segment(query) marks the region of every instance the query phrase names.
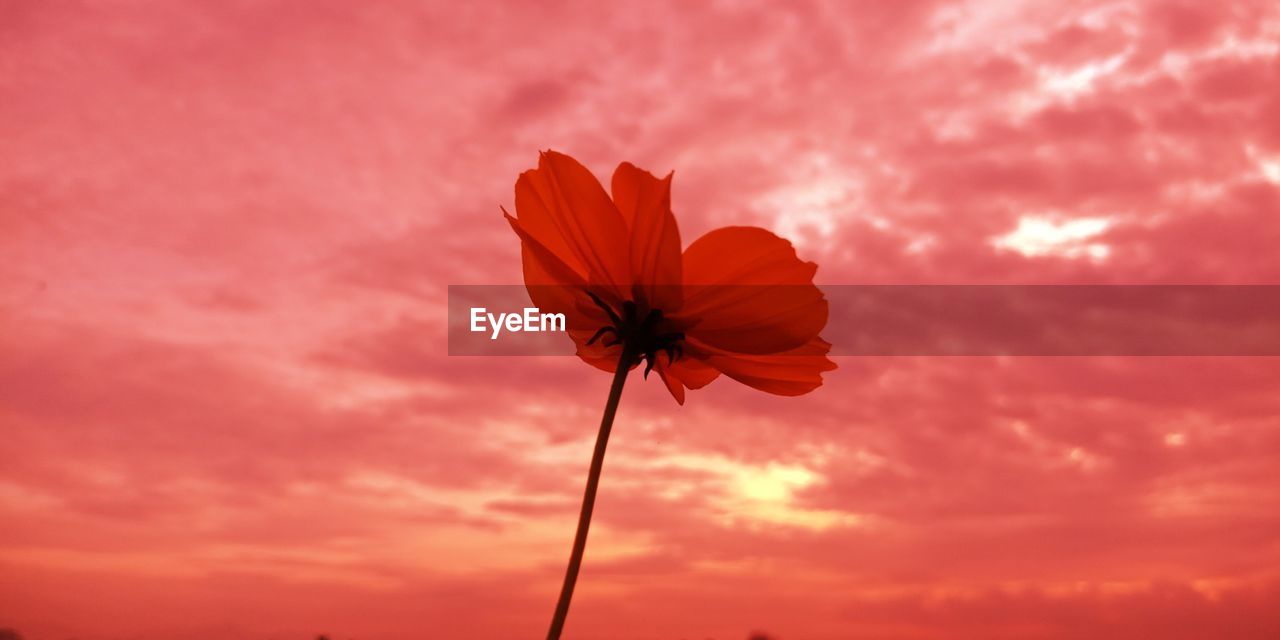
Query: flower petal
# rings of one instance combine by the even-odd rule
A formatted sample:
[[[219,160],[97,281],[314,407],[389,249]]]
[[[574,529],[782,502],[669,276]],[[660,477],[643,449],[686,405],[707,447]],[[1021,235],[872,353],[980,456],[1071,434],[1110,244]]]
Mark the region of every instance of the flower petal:
[[[679,404],[684,405],[685,388],[696,389],[704,387],[720,375],[719,371],[713,367],[697,359],[685,357],[678,358],[674,363],[669,362],[665,357],[659,356],[655,365],[655,370],[666,385],[669,391]]]
[[[620,360],[622,349],[620,345],[604,346],[603,341],[599,340],[592,344],[586,344],[595,331],[569,331],[570,336],[576,344],[576,355],[584,361],[597,368],[609,372],[615,372]],[[632,368],[636,367],[633,363]]]
[[[632,281],[629,260],[629,241],[626,224],[606,192],[589,170],[569,156],[548,150],[540,155],[538,168],[521,173],[515,185],[516,210],[522,229],[574,271],[582,275],[590,283],[603,285],[620,297],[626,294]]]
[[[769,354],[802,347],[814,339],[826,324],[828,313],[827,302],[813,282],[816,265],[800,260],[789,242],[764,229],[752,227],[726,227],[709,232],[690,245],[683,254],[684,302],[678,317],[688,328],[686,334],[716,349],[745,354]]]
[[[634,281],[633,293],[638,301],[669,314],[677,309],[682,302],[681,285],[681,243],[677,224],[670,207],[671,173],[661,180],[625,161],[614,172],[611,185],[612,198],[629,230],[630,236],[630,265]]]
[[[685,400],[685,389],[679,380],[667,370],[667,366],[664,363],[660,362],[654,367],[660,378],[679,405],[683,405]]]
[[[566,327],[571,333],[583,331],[593,332],[601,326],[608,324],[608,317],[594,305],[586,294],[588,287],[581,274],[577,273],[560,258],[525,230],[522,221],[503,211],[512,228],[521,239],[523,272],[527,291],[533,304],[543,312],[564,314],[566,318]]]
[[[729,353],[701,346],[709,352],[705,357],[707,364],[722,372],[727,376],[754,388],[778,395],[799,396],[809,392],[822,385],[822,372],[833,370],[837,365],[826,356],[832,346],[817,336],[802,347],[782,353],[769,355],[749,355]]]

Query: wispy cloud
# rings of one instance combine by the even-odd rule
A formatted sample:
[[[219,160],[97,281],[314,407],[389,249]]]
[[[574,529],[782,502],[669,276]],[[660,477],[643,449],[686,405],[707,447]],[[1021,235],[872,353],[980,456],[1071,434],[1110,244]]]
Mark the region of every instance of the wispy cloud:
[[[430,619],[443,637],[507,638],[538,633],[557,584],[606,379],[568,358],[449,358],[444,354],[446,285],[520,282],[519,249],[500,217],[515,176],[548,147],[570,151],[603,176],[622,159],[674,176],[674,197],[686,243],[716,225],[761,224],[792,234],[825,283],[1276,283],[1280,277],[1277,177],[1280,13],[1269,3],[1098,2],[1089,4],[904,2],[607,5],[572,1],[525,6],[376,3],[7,4],[0,12],[0,230],[0,621],[33,637],[302,637],[415,638]],[[1276,503],[1280,433],[1273,400],[1279,363],[1268,358],[845,358],[821,391],[797,402],[714,384],[677,411],[653,383],[629,387],[613,442],[572,625],[582,635],[741,638],[758,628],[785,638],[903,637],[1084,638],[1274,637],[1280,519],[1258,506]]]

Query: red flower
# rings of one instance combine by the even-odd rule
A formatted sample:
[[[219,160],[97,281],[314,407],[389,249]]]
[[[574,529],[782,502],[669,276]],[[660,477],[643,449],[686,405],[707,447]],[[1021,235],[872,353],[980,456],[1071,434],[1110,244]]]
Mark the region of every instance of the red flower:
[[[670,205],[671,174],[661,180],[629,163],[621,163],[613,174],[610,195],[584,166],[567,155],[549,151],[541,153],[538,168],[521,173],[514,188],[517,218],[503,211],[521,241],[525,282],[534,303],[544,311],[563,313],[580,357],[603,370],[614,371],[625,356],[628,368],[646,362],[645,374],[655,369],[675,399],[683,405],[685,390],[701,388],[722,374],[755,388],[779,395],[801,395],[822,385],[821,373],[836,367],[826,356],[830,346],[818,336],[828,320],[827,302],[813,282],[816,264],[800,260],[790,242],[757,227],[725,227],[708,232],[682,251],[679,230]]]
[[[727,227],[708,232],[682,252],[678,228],[670,206],[670,175],[660,180],[628,163],[620,164],[613,176],[611,197],[588,170],[571,157],[549,151],[541,154],[538,168],[521,174],[514,189],[518,219],[503,211],[521,241],[524,276],[531,299],[543,312],[562,313],[580,358],[614,374],[596,442],[569,564],[547,638],[560,639],[583,557],[608,438],[629,369],[644,362],[646,375],[655,369],[677,401],[683,405],[685,390],[701,388],[723,373],[749,386],[780,395],[802,395],[822,385],[821,373],[836,367],[826,356],[831,346],[818,336],[828,318],[827,302],[813,282],[816,265],[799,259],[790,243],[761,228]]]

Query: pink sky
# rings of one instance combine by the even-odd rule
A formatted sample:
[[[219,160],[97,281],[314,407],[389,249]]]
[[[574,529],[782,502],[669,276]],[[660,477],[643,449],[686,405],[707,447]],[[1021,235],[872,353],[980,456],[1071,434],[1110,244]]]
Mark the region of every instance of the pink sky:
[[[674,178],[673,204],[686,242],[723,224],[760,224],[794,240],[823,283],[1280,283],[1280,10],[1267,2],[833,2],[796,6],[771,3],[527,3],[165,2],[0,4],[0,623],[34,640],[286,639],[535,638],[544,634],[566,558],[608,376],[572,358],[451,358],[445,355],[446,285],[520,282],[519,245],[497,208],[511,205],[513,179],[549,147],[575,155],[602,177],[624,160]],[[819,391],[800,398],[770,397],[722,379],[677,407],[656,381],[630,383],[613,433],[587,556],[566,631],[569,638],[741,640],[758,629],[784,640],[866,638],[1277,638],[1280,629],[1280,427],[1280,358],[844,358]]]

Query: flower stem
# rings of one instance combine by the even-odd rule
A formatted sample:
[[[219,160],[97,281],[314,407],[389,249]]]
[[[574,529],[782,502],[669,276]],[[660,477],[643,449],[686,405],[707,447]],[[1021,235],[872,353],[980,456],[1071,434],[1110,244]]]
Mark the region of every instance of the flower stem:
[[[558,640],[561,636],[583,556],[608,439],[627,375],[634,360],[629,348],[624,346],[606,403],[592,458],[572,550],[561,591],[546,640]]]

